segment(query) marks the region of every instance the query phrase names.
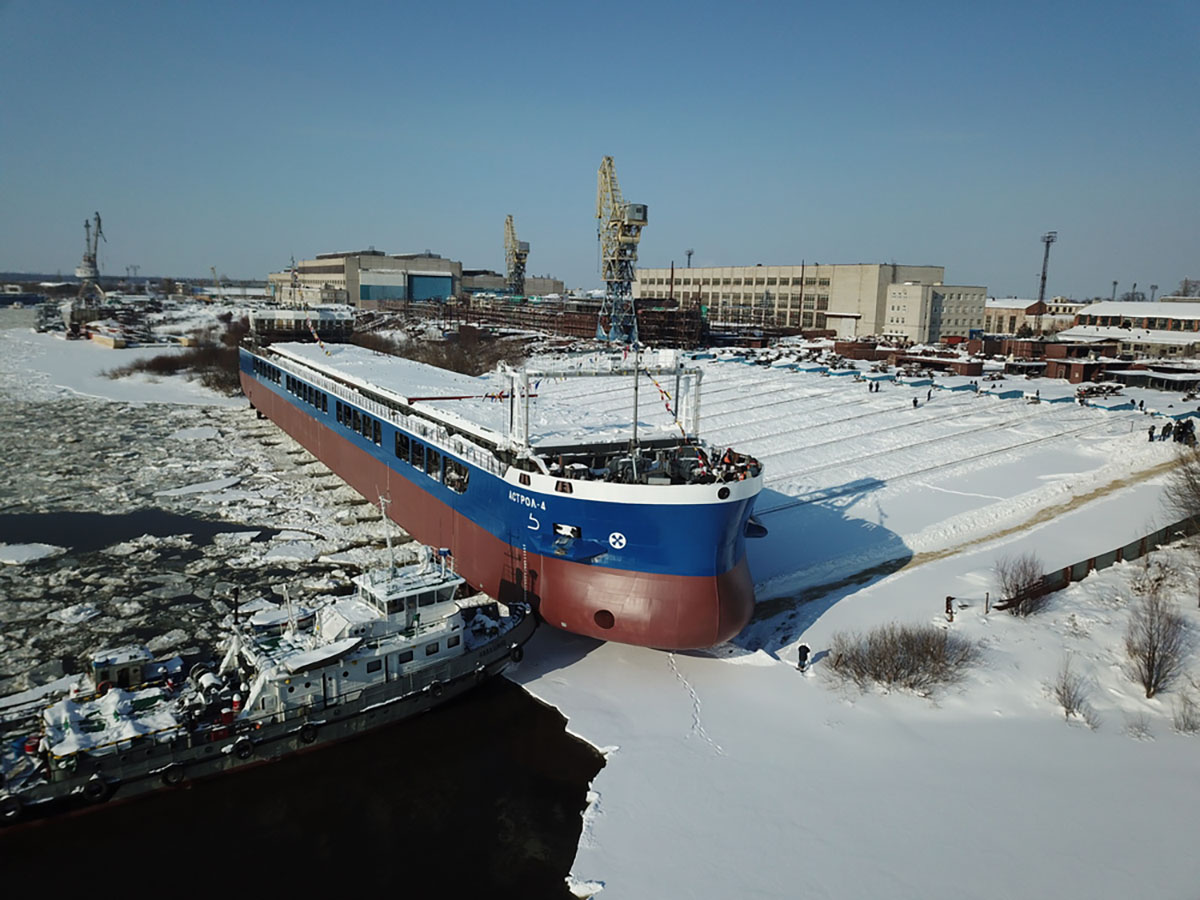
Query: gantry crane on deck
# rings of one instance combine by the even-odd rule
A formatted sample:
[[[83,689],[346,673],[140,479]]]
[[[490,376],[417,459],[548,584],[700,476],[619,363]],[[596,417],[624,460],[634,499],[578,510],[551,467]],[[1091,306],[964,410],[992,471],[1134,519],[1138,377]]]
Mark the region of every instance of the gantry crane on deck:
[[[525,290],[525,273],[526,261],[530,250],[529,243],[518,240],[512,215],[508,215],[505,224],[505,250],[507,289],[510,295],[515,297],[524,296]]]
[[[598,173],[597,200],[598,235],[601,245],[602,275],[607,286],[597,323],[596,339],[634,343],[638,341],[637,321],[632,294],[638,245],[642,228],[647,224],[647,207],[643,204],[625,203],[618,184],[612,157],[604,156]]]

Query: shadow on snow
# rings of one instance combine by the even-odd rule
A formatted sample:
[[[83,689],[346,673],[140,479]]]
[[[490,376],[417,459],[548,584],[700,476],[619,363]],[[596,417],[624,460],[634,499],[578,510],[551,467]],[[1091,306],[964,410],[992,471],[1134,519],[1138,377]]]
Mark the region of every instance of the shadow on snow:
[[[903,568],[914,555],[899,536],[883,525],[845,515],[845,511],[885,485],[880,479],[864,478],[794,498],[768,488],[759,495],[755,514],[768,530],[768,536],[747,542],[749,564],[756,583],[757,602],[753,619],[731,643],[747,651],[762,649],[771,653],[790,643],[842,598]]]

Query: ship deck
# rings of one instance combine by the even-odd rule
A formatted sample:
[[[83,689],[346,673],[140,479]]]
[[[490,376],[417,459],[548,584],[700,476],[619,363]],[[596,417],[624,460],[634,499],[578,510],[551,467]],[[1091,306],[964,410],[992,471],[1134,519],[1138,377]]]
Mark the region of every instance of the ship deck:
[[[275,343],[269,347],[271,353],[300,364],[333,379],[391,399],[428,418],[461,428],[465,422],[479,438],[499,445],[509,437],[511,381],[496,371],[476,378],[399,357],[387,356],[350,344],[320,346],[314,343]],[[629,440],[633,418],[633,384],[630,375],[603,375],[580,380],[566,377],[569,369],[564,365],[564,377],[550,375],[531,376],[529,407],[529,444],[536,450],[616,444]],[[638,414],[639,437],[644,441],[679,436],[679,428],[651,383],[643,377]]]

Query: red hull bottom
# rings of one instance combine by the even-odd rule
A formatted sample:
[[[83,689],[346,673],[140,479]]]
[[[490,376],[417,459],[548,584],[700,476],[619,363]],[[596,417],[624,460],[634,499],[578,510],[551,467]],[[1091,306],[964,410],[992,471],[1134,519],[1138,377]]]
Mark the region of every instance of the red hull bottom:
[[[474,587],[502,601],[529,600],[549,625],[595,638],[664,649],[698,649],[712,646],[735,636],[751,618],[754,602],[753,585],[745,558],[723,575],[707,577],[675,576],[612,569],[540,555],[509,545],[377,460],[243,373],[241,387],[253,406],[279,426],[371,503],[381,495],[389,498],[388,516],[418,541],[431,546],[452,548],[457,571]]]

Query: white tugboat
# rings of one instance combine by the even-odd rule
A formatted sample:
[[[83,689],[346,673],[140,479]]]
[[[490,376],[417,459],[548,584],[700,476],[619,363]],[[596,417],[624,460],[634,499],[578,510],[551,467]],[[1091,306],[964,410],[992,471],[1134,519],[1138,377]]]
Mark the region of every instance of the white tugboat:
[[[0,822],[9,823],[78,803],[99,803],[114,797],[123,798],[269,760],[366,731],[415,715],[470,689],[522,657],[522,646],[536,628],[535,617],[523,606],[504,607],[483,595],[454,600],[462,579],[424,549],[420,562],[368,572],[355,578],[355,595],[305,608],[261,602],[241,616],[236,609],[222,643],[219,666],[194,665],[185,679],[179,665],[152,663],[129,647],[98,654],[93,661],[94,690],[67,697],[41,710],[37,726],[0,749]]]

